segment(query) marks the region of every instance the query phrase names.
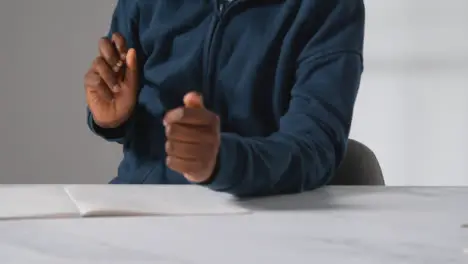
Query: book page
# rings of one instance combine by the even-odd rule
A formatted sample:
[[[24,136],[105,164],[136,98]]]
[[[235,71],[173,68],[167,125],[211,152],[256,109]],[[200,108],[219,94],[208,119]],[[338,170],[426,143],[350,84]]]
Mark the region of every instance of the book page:
[[[79,217],[79,212],[77,208],[67,195],[62,186],[58,185],[0,185],[0,220],[48,218]]]
[[[249,211],[235,204],[235,199],[230,196],[224,194],[218,193],[203,187],[191,185],[70,185],[65,188],[70,197],[75,203],[83,216],[126,216],[149,215],[214,215],[247,213]]]

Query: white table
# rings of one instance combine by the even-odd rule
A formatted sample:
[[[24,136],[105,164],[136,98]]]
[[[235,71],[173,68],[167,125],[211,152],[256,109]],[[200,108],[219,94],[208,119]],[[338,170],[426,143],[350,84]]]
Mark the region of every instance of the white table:
[[[209,264],[240,264],[244,263],[267,264],[308,264],[313,263],[336,264],[435,264],[468,263],[468,252],[463,252],[468,246],[468,228],[462,228],[462,224],[468,224],[468,188],[407,188],[385,187],[329,187],[300,195],[265,198],[240,203],[253,210],[253,214],[232,216],[113,218],[5,221],[0,223],[0,264],[18,263],[51,264],[105,263],[120,264],[126,263]]]

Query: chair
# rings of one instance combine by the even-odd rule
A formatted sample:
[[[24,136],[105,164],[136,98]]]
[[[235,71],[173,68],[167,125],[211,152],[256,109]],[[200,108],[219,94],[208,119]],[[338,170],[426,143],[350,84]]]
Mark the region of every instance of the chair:
[[[379,163],[373,151],[365,145],[355,140],[349,139],[346,153],[344,158],[335,175],[330,184],[331,185],[385,185],[383,174]]]

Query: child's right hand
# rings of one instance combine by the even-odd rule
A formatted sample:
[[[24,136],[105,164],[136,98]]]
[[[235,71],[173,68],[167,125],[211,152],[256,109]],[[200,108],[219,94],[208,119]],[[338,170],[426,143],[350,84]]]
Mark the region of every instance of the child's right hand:
[[[121,34],[116,33],[112,36],[112,40],[106,38],[102,38],[99,43],[99,51],[100,55],[96,57],[91,67],[85,75],[84,82],[88,107],[92,114],[94,122],[101,128],[117,128],[128,120],[131,115],[136,104],[137,98],[139,75],[137,67],[137,55],[134,49],[127,50],[126,42]]]

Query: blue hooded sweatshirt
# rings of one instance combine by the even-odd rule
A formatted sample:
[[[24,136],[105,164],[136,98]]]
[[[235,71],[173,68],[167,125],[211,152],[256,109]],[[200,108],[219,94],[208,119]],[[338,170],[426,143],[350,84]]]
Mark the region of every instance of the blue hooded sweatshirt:
[[[165,165],[165,135],[162,119],[167,111],[183,105],[183,96],[190,91],[198,91],[203,95],[205,106],[221,118],[221,141],[216,172],[210,181],[202,184],[208,188],[241,196],[269,195],[300,192],[323,186],[331,180],[345,153],[354,107],[363,68],[362,58],[365,14],[363,0],[119,0],[112,19],[110,33],[119,32],[126,38],[129,47],[136,49],[141,72],[138,102],[131,118],[118,129],[103,129],[96,126],[88,109],[88,124],[93,132],[109,141],[120,143],[123,147],[123,159],[118,169],[118,176],[110,183],[135,184],[190,184],[185,178]]]

